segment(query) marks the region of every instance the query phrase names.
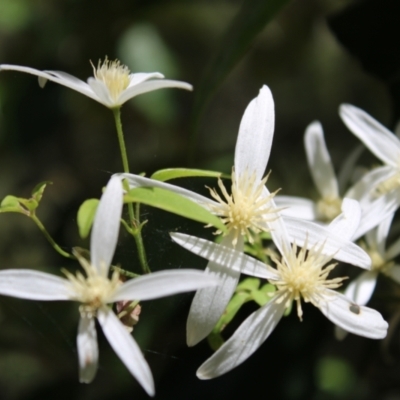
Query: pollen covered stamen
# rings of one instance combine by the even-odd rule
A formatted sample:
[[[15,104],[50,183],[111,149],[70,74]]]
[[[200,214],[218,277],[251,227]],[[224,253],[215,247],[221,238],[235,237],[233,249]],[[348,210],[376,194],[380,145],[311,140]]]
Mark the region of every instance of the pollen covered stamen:
[[[72,297],[79,302],[83,303],[80,308],[80,312],[90,316],[94,316],[100,307],[109,303],[116,289],[121,283],[118,272],[114,271],[111,279],[101,273],[86,260],[82,257],[78,256],[78,259],[86,273],[86,278],[82,273],[78,272],[74,275],[68,271],[62,270],[71,284]]]
[[[329,222],[338,216],[341,212],[342,199],[338,197],[327,197],[320,199],[317,203],[317,207],[318,219],[324,222]]]
[[[378,198],[380,196],[388,193],[395,189],[399,188],[400,186],[400,172],[398,172],[393,175],[384,181],[379,184],[375,190],[375,194]]]
[[[260,182],[256,182],[256,177],[255,173],[251,174],[245,173],[241,175],[239,179],[236,179],[235,171],[233,169],[232,176],[231,196],[229,195],[221,179],[218,179],[218,185],[222,193],[223,198],[219,195],[215,189],[209,188],[211,196],[220,204],[213,206],[212,210],[218,215],[226,226],[229,232],[234,232],[233,244],[235,245],[240,235],[246,235],[251,243],[253,242],[252,235],[265,230],[265,222],[271,222],[278,218],[277,209],[270,203],[277,192],[271,193],[267,196],[263,196],[264,187],[269,175],[264,178]],[[215,233],[220,234],[221,230]]]
[[[104,83],[108,89],[112,100],[116,101],[119,97],[122,92],[129,86],[130,80],[130,70],[126,66],[121,64],[119,60],[110,61],[106,56],[104,61],[99,60],[97,68],[92,64],[95,79]]]
[[[334,289],[341,286],[342,282],[346,277],[327,279],[329,274],[337,264],[332,263],[324,267],[333,257],[322,254],[323,244],[319,246],[315,245],[310,250],[306,250],[307,244],[299,252],[295,243],[290,250],[285,252],[285,256],[280,260],[273,256],[272,259],[277,265],[277,270],[273,270],[280,276],[275,280],[270,281],[274,284],[281,293],[280,299],[287,299],[287,307],[295,300],[297,304],[297,313],[300,320],[302,320],[303,311],[301,305],[301,297],[305,302],[309,302],[318,307],[321,299],[326,293],[326,289]]]
[[[394,265],[394,261],[390,261],[385,259],[378,250],[374,247],[368,247],[363,241],[360,245],[367,253],[370,257],[372,262],[371,263],[371,271],[375,271],[386,274]]]

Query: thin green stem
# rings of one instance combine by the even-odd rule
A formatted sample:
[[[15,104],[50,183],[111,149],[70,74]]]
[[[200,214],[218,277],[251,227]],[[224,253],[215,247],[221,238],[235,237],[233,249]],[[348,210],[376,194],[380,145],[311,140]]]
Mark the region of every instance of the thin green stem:
[[[141,266],[144,273],[149,273],[151,272],[149,267],[142,237],[141,233],[142,225],[139,219],[139,213],[136,219],[134,209],[132,203],[128,203],[128,210],[131,227],[131,232],[135,240],[138,251],[138,255]],[[130,172],[125,142],[123,133],[121,117],[120,107],[111,110],[113,111],[118,138],[122,160],[124,172],[128,173]],[[128,182],[124,180],[123,184],[126,191],[129,191],[129,186]]]
[[[64,257],[72,259],[77,259],[73,255],[61,249],[61,248],[54,240],[48,232],[42,223],[37,217],[36,215],[31,215],[30,217],[36,224],[40,230],[54,249],[61,255]]]

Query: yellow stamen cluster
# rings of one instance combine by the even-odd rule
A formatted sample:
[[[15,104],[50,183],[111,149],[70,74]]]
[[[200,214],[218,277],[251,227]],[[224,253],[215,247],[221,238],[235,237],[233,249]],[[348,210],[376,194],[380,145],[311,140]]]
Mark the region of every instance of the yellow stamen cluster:
[[[379,196],[389,193],[391,191],[400,187],[400,172],[398,172],[392,176],[379,184],[375,190],[376,191],[376,195]]]
[[[303,311],[301,305],[301,297],[306,303],[309,302],[318,307],[320,300],[327,294],[326,289],[334,289],[341,286],[342,282],[346,277],[327,279],[329,274],[337,264],[333,263],[323,267],[333,258],[322,253],[324,244],[319,246],[315,245],[310,250],[306,250],[307,242],[304,247],[298,251],[297,246],[294,244],[290,250],[285,252],[285,256],[280,260],[273,256],[272,259],[276,264],[279,278],[271,281],[277,288],[281,295],[277,297],[277,302],[286,300],[289,307],[292,301],[296,301],[297,305],[297,313],[300,320],[302,320]]]
[[[241,175],[239,179],[236,179],[235,171],[233,169],[232,176],[231,196],[229,195],[221,179],[218,179],[218,185],[222,193],[223,197],[222,199],[215,189],[209,188],[211,196],[220,204],[213,206],[212,210],[220,217],[223,223],[227,226],[228,232],[234,232],[233,243],[235,246],[240,235],[246,235],[251,244],[253,242],[252,235],[266,230],[265,223],[270,222],[278,218],[277,209],[271,205],[271,200],[277,192],[271,193],[267,196],[263,195],[264,187],[269,175],[257,183],[255,173],[251,174],[245,173]],[[216,235],[222,232],[217,230]]]
[[[385,273],[394,265],[394,261],[390,261],[385,259],[378,250],[374,247],[369,247],[364,243],[363,242],[359,245],[368,253],[372,261],[371,271],[376,271],[381,273]]]
[[[325,222],[329,222],[338,216],[341,212],[342,199],[338,197],[328,197],[320,199],[317,203],[317,212],[319,220]]]
[[[85,259],[82,257],[78,256],[78,259],[86,273],[86,278],[82,273],[78,272],[74,275],[68,271],[62,270],[71,284],[72,297],[83,304],[80,307],[80,312],[89,316],[94,316],[99,308],[111,302],[110,300],[116,289],[121,283],[118,272],[114,271],[111,279],[101,273]]]
[[[92,64],[93,69],[94,73],[94,77],[98,80],[104,83],[108,89],[112,100],[116,101],[119,97],[122,92],[129,86],[130,80],[130,70],[126,66],[121,64],[119,60],[110,61],[106,56],[104,61],[99,60],[97,68]]]

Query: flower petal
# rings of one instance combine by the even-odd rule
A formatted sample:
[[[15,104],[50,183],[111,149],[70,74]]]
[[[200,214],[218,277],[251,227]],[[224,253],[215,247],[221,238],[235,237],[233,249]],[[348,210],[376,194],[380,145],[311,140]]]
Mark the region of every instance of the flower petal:
[[[264,306],[257,311],[253,313],[242,323],[229,340],[222,345],[208,360],[201,365],[197,372],[198,379],[211,379],[226,373],[242,363],[255,352],[273,331],[283,315],[286,301],[282,301],[276,304],[276,295]]]
[[[156,72],[152,72],[154,73],[134,73],[129,75],[130,81],[128,87],[128,88],[139,84],[150,79],[163,79],[164,75],[160,73]]]
[[[105,307],[99,309],[97,317],[105,335],[112,348],[130,372],[150,396],[154,396],[155,392],[153,377],[149,367],[139,347],[131,335],[126,328],[109,308]]]
[[[384,163],[398,169],[398,161],[400,158],[400,141],[396,136],[381,124],[361,109],[348,104],[344,104],[340,106],[340,115],[343,121],[354,135],[358,137],[372,153]]]
[[[93,317],[81,316],[79,323],[77,339],[77,347],[79,363],[79,381],[82,383],[91,383],[96,374],[98,365],[98,358],[99,354],[98,349],[97,337],[94,318]]]
[[[355,200],[348,198],[344,198],[341,207],[342,213],[338,216],[328,225],[327,229],[334,234],[346,240],[352,240],[353,237],[360,223],[361,214],[361,210],[359,202]]]
[[[89,78],[88,79],[88,84],[97,97],[99,102],[107,107],[112,108],[120,105],[121,104],[111,98],[109,90],[105,84],[103,82],[91,77]]]
[[[373,339],[383,339],[387,333],[388,324],[382,317],[380,313],[375,310],[364,306],[360,306],[354,303],[345,296],[339,293],[329,289],[326,289],[326,294],[324,297],[324,301],[321,301],[318,307],[325,316],[335,324],[347,331],[351,333]]]
[[[89,86],[84,82],[73,76],[59,71],[42,71],[27,67],[20,66],[14,65],[0,64],[0,71],[5,70],[11,70],[28,73],[39,77],[39,79],[42,83],[42,88],[46,80],[49,80],[72,89],[85,95],[99,102],[99,99],[95,93],[93,93]]]
[[[367,304],[371,297],[373,293],[376,286],[377,279],[378,273],[375,271],[364,271],[355,279],[351,281],[344,292],[345,296],[359,305],[363,305]]]
[[[0,271],[0,294],[24,299],[50,301],[53,300],[71,300],[71,293],[69,283],[66,279],[47,273],[26,269],[12,269]]]
[[[371,259],[365,251],[355,244],[331,232],[326,228],[310,221],[300,220],[288,217],[284,217],[286,227],[292,242],[299,246],[303,246],[306,240],[309,248],[316,244],[323,244],[322,253],[328,255],[332,255],[334,259],[348,263],[366,269],[371,269]]]
[[[397,257],[400,253],[400,238],[398,238],[389,248],[386,252],[385,257],[385,259],[390,260],[391,260]]]
[[[400,284],[400,266],[398,265],[394,265],[386,272],[384,273],[396,282]]]
[[[307,127],[304,138],[304,141],[309,168],[314,182],[322,198],[339,198],[338,184],[329,153],[325,143],[322,125],[317,121],[312,123]]]
[[[270,154],[274,130],[274,121],[275,117],[274,108],[274,101],[270,89],[264,85],[261,89],[259,95],[251,101],[245,111],[240,124],[238,137],[236,143],[234,164],[236,176],[239,177],[246,173],[250,174],[255,172],[257,180],[261,180],[265,172],[266,167]]]
[[[366,233],[365,238],[367,242],[369,247],[377,250],[379,254],[385,257],[386,240],[392,223],[392,220],[394,216],[394,211],[387,218],[381,219],[379,224],[376,228],[372,229]]]
[[[178,270],[172,270],[160,271],[138,277],[130,280],[122,284],[115,293],[112,298],[112,302],[123,300],[150,300],[190,291],[196,290],[207,287],[216,286],[220,284],[219,280],[201,271],[190,269],[180,269]]]
[[[190,91],[193,90],[193,86],[185,82],[178,81],[172,80],[151,80],[153,81],[148,81],[138,84],[134,86],[129,86],[126,90],[122,92],[117,102],[120,106],[121,105],[132,98],[141,94],[142,94],[160,89],[167,88],[175,88],[184,89]]]
[[[280,210],[281,208],[280,214],[283,216],[288,216],[301,219],[312,220],[317,220],[317,215],[315,203],[311,200],[304,198],[293,196],[288,196],[278,195],[274,197],[275,204]]]
[[[100,273],[106,276],[114,254],[118,238],[123,202],[123,193],[121,179],[114,175],[109,181],[99,203],[94,219],[91,237],[91,264],[98,269]]]
[[[220,244],[214,243],[204,239],[181,233],[170,233],[170,235],[175,242],[193,253],[218,264],[223,267],[232,269],[245,274],[266,279],[272,279],[276,278],[276,274],[267,269],[266,265],[252,257],[250,257],[232,248],[223,246]]]

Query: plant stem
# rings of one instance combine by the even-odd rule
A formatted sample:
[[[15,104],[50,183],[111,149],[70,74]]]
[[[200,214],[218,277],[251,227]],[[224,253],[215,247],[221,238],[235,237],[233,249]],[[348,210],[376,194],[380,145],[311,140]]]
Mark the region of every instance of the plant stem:
[[[151,272],[149,267],[142,237],[141,233],[142,225],[140,224],[139,213],[135,219],[134,207],[132,203],[128,203],[128,210],[131,227],[132,227],[131,232],[135,240],[138,251],[138,255],[141,266],[144,273],[149,273]],[[129,173],[129,166],[126,148],[124,138],[121,119],[121,114],[120,107],[111,110],[113,111],[118,138],[122,160],[123,168],[125,173]],[[129,184],[124,180],[123,184],[126,191],[129,191]]]
[[[72,259],[77,259],[73,255],[61,249],[61,248],[54,240],[48,232],[42,223],[37,217],[36,215],[31,215],[30,217],[36,224],[48,241],[57,252],[64,257]]]

